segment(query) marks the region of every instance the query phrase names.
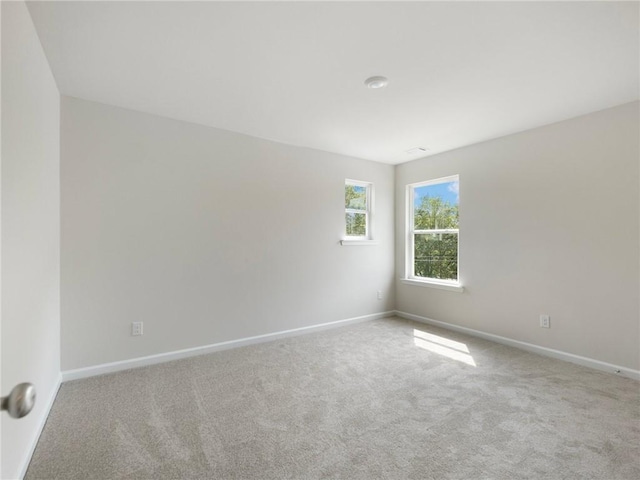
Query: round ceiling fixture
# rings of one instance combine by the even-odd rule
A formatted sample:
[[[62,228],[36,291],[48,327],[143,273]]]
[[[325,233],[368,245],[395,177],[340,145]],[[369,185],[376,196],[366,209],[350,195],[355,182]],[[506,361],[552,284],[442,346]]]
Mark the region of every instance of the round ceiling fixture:
[[[388,83],[388,79],[386,77],[382,76],[373,76],[365,80],[365,84],[368,88],[375,89],[386,87]]]

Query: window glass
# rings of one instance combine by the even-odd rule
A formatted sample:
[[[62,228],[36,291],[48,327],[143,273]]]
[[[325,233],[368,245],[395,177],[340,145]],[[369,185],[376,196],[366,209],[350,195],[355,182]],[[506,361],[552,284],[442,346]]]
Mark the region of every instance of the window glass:
[[[366,210],[367,208],[367,189],[365,186],[351,185],[347,184],[345,187],[345,208],[349,209]]]
[[[437,229],[445,229],[458,228],[458,181],[452,181],[433,185],[426,185],[414,188],[414,200],[414,227],[416,230]]]
[[[365,236],[367,232],[366,223],[366,214],[356,213],[346,213],[346,236]]]
[[[345,234],[352,239],[371,239],[371,212],[372,194],[373,184],[354,180],[345,180]]]
[[[408,260],[408,278],[429,279],[457,282],[458,278],[459,196],[459,181],[457,176],[408,185],[408,193],[410,200],[410,215],[409,233],[410,245],[407,250]]]
[[[415,234],[415,246],[414,273],[416,277],[421,277],[448,280],[457,280],[458,274],[458,233],[454,234]]]

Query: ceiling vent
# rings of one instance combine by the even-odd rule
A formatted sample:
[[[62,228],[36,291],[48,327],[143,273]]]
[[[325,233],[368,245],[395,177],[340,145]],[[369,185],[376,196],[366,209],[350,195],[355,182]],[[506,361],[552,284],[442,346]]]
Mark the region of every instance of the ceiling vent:
[[[415,155],[422,154],[426,153],[429,149],[425,147],[415,147],[406,151],[406,154],[411,155]]]

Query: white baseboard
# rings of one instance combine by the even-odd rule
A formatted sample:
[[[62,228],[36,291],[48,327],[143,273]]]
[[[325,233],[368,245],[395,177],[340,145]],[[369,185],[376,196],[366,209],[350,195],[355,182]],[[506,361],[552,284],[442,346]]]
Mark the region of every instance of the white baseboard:
[[[602,371],[616,374],[637,380],[640,380],[640,371],[621,366],[615,365],[589,358],[516,340],[440,321],[421,316],[400,311],[394,311],[397,316],[422,323],[428,324],[463,333],[538,354],[581,365]]]
[[[54,387],[46,403],[41,417],[38,422],[38,426],[33,436],[28,449],[26,452],[20,468],[18,478],[22,480],[26,474],[28,468],[32,457],[40,437],[43,430],[56,397],[62,382],[62,375],[59,374]]]
[[[61,373],[63,382],[105,374],[145,366],[226,350],[256,344],[268,342],[276,340],[348,325],[382,318],[394,315],[395,311],[387,311],[320,324],[288,330],[223,342],[197,347],[137,358],[64,371]]]

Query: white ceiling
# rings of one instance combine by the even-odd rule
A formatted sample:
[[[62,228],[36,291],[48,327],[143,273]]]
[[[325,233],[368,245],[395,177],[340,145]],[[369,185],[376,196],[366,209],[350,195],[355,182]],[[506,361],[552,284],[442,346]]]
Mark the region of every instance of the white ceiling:
[[[41,2],[28,6],[62,94],[216,127],[268,139],[393,164],[417,158],[403,153],[414,146],[427,146],[432,154],[639,99],[639,4],[606,2],[370,3],[114,2]],[[379,90],[366,89],[363,81],[374,74],[389,77],[389,87]]]

